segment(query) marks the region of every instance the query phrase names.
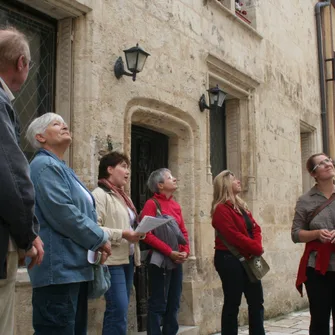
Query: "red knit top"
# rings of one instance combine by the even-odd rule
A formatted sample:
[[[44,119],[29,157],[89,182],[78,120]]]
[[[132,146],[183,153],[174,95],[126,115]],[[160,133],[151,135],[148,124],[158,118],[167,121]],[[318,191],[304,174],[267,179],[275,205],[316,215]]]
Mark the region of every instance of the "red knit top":
[[[169,198],[162,194],[156,194],[155,192],[154,196],[158,201],[161,207],[162,215],[167,215],[171,216],[175,219],[178,224],[181,231],[187,243],[186,245],[179,245],[179,252],[185,252],[189,255],[190,251],[189,246],[188,234],[184,222],[180,205],[174,200],[172,196]],[[159,239],[153,234],[150,232],[146,234],[146,237],[143,241],[166,256],[170,256],[172,251],[171,247],[164,242]],[[150,198],[145,204],[143,209],[141,213],[141,218],[146,215],[156,217],[156,206],[155,202]]]
[[[221,233],[221,234],[229,244],[237,248],[242,255],[248,258],[252,255],[259,256],[263,253],[261,229],[252,216],[251,212],[246,212],[250,218],[253,225],[252,229],[253,237],[252,239],[248,233],[245,221],[242,214],[237,211],[233,206],[231,202],[227,201],[226,203],[217,205],[212,218],[212,226]],[[228,250],[219,237],[220,236],[216,236],[215,241],[215,249],[220,250]]]
[[[308,263],[309,257],[311,252],[316,251],[317,253],[315,263],[315,270],[319,272],[323,275],[325,275],[328,269],[329,264],[332,252],[335,252],[335,245],[331,243],[321,243],[318,239],[310,242],[306,243],[305,249],[299,265],[296,283],[296,287],[299,292],[303,297],[303,283],[307,282],[306,270]]]

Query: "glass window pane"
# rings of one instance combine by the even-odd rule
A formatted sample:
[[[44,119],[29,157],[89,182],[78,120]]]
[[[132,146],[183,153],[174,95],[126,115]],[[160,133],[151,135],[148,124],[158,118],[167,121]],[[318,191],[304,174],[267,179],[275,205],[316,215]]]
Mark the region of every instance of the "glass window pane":
[[[29,14],[25,11],[20,11],[20,8],[10,8],[0,1],[0,22],[5,26],[13,26],[20,30],[28,37],[31,53],[31,58],[35,65],[30,71],[26,82],[23,86],[20,92],[14,93],[15,97],[14,106],[20,118],[21,126],[21,147],[29,160],[32,156],[34,151],[27,142],[24,137],[28,126],[35,117],[45,113],[54,111],[54,93],[55,61],[56,37],[57,28],[56,23],[53,19],[43,19]]]
[[[226,128],[225,108],[225,104],[223,104],[222,108],[215,108],[209,111],[210,115],[210,156],[211,170],[213,178],[217,175],[223,170],[227,168],[226,159],[226,133],[225,126]]]

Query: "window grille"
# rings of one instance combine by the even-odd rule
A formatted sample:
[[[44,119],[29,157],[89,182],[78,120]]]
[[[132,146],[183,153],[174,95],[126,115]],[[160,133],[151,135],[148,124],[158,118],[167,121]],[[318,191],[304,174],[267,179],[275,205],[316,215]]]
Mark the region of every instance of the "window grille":
[[[0,0],[0,18],[1,26],[13,26],[22,32],[28,37],[31,53],[31,59],[35,64],[29,73],[27,80],[19,92],[15,93],[14,107],[19,116],[21,124],[21,146],[28,159],[32,158],[34,151],[25,139],[25,134],[28,126],[34,118],[48,112],[54,112],[54,92],[56,49],[57,22],[52,18],[31,14],[27,11],[27,6],[21,7],[10,7],[4,2]]]

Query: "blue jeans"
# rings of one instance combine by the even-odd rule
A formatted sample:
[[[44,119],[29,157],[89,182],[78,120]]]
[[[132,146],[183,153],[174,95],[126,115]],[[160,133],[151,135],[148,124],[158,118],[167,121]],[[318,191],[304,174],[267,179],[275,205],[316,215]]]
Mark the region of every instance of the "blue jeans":
[[[126,264],[114,266],[108,266],[111,276],[111,288],[105,293],[106,307],[104,315],[102,335],[127,335],[127,320],[130,292],[133,284],[134,268],[134,263],[133,256],[129,256],[129,264]]]
[[[88,288],[88,282],[81,282],[79,283],[64,284],[45,286],[46,287],[33,288],[32,300],[33,310],[33,326],[35,331],[34,335],[87,335]]]
[[[264,320],[263,293],[261,281],[254,283],[250,282],[244,269],[239,260],[228,251],[215,250],[214,265],[221,279],[224,296],[224,301],[221,320],[221,335],[238,335],[238,319],[239,307],[241,303],[242,294],[244,293],[248,307],[249,333],[251,335],[265,335],[264,324],[263,326]]]
[[[180,300],[182,289],[182,280],[183,278],[182,265],[178,264],[176,268],[169,271],[150,264],[148,269],[149,281],[149,292],[148,307],[147,330],[147,335],[177,335],[179,327],[177,317],[180,304]],[[160,328],[162,321],[162,332]]]

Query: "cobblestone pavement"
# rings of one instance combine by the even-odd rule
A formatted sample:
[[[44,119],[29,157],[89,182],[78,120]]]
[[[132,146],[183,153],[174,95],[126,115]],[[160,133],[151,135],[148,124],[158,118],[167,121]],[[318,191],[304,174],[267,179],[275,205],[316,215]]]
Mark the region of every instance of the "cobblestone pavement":
[[[274,319],[266,320],[265,325],[266,335],[292,335],[290,334],[299,335],[309,335],[308,328],[309,330],[310,315],[308,310],[303,311],[295,312],[290,314],[278,317]],[[248,335],[248,326],[243,326],[239,328],[239,335]],[[214,335],[220,335],[218,333]]]

